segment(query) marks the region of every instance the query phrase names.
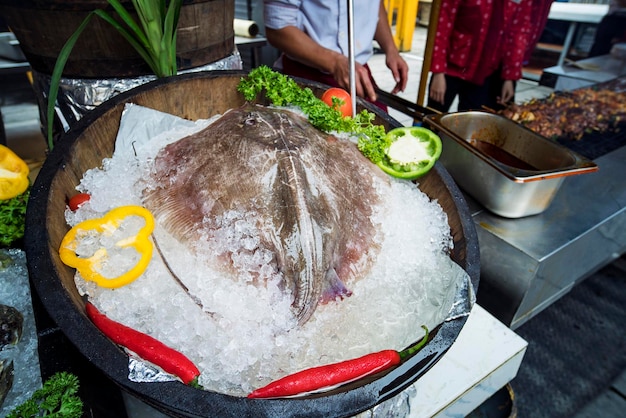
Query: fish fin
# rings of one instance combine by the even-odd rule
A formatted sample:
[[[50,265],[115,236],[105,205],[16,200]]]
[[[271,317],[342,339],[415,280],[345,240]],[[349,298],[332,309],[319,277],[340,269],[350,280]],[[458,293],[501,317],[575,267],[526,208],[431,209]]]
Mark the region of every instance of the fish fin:
[[[320,302],[324,304],[328,302],[337,300],[338,298],[341,300],[352,295],[352,292],[349,290],[338,276],[334,268],[327,269],[326,278],[327,285],[323,291],[321,297]]]

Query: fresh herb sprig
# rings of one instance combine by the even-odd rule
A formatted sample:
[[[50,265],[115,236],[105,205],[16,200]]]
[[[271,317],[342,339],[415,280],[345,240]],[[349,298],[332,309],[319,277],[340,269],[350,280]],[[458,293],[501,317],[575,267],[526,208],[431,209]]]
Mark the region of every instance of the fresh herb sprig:
[[[77,395],[79,387],[79,379],[74,375],[67,372],[59,372],[50,377],[43,385],[40,389],[36,390],[30,398],[11,412],[6,418],[28,418],[44,416],[70,418],[81,418],[83,414],[83,402]]]
[[[345,117],[337,110],[332,108],[315,96],[312,90],[308,87],[302,88],[291,78],[275,71],[266,66],[259,66],[251,71],[238,83],[238,91],[242,93],[247,101],[252,101],[260,97],[264,93],[266,99],[275,106],[297,106],[306,114],[311,124],[324,132],[339,132],[348,133],[358,138],[357,146],[364,155],[375,163],[381,161],[384,155],[384,150],[390,145],[383,126],[374,124],[375,115],[365,109],[353,117]]]
[[[23,237],[25,232],[25,220],[28,200],[30,192],[30,187],[23,193],[10,199],[0,200],[0,246],[8,247]]]

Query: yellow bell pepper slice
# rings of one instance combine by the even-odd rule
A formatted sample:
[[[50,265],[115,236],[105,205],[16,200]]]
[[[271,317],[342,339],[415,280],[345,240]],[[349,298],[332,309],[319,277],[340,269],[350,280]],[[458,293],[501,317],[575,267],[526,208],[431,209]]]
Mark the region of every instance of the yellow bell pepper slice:
[[[109,288],[117,288],[130,283],[138,278],[146,269],[151,259],[153,251],[153,245],[150,240],[150,236],[154,228],[154,219],[150,211],[140,206],[131,205],[115,208],[108,212],[101,218],[91,219],[81,222],[68,231],[61,243],[59,253],[61,260],[67,265],[75,268],[85,280],[92,281],[102,287]],[[105,237],[112,236],[124,221],[131,216],[137,216],[144,219],[144,224],[135,235],[128,236],[117,241],[113,244],[120,248],[134,248],[141,257],[133,267],[116,277],[105,277],[99,270],[103,263],[109,256],[106,248],[100,247],[89,257],[81,257],[76,253],[81,237],[93,237],[95,231],[95,236]]]
[[[7,200],[15,197],[25,192],[29,185],[29,167],[23,160],[8,147],[0,144],[0,200]]]

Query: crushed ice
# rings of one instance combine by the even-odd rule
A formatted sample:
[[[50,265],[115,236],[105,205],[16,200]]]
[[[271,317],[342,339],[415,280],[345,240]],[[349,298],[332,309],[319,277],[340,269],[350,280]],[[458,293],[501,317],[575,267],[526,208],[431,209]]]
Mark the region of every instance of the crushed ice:
[[[41,387],[42,383],[38,350],[37,332],[29,282],[25,251],[18,249],[0,249],[0,303],[16,308],[24,316],[22,335],[20,341],[14,346],[8,346],[0,352],[0,359],[12,361],[14,366],[13,383],[3,403],[0,407],[0,416],[5,417],[14,409],[29,399],[35,391]]]
[[[410,182],[393,179],[392,184],[393,195],[385,197],[386,204],[375,212],[374,221],[380,224],[381,251],[369,275],[355,283],[347,283],[353,296],[318,307],[313,317],[303,327],[297,327],[291,309],[291,294],[280,286],[281,276],[272,265],[273,255],[258,249],[258,236],[254,213],[227,212],[221,219],[209,220],[224,226],[210,238],[224,251],[190,253],[157,225],[153,237],[159,248],[145,273],[131,284],[114,290],[100,288],[77,277],[75,281],[80,292],[88,294],[94,304],[111,318],[150,335],[187,355],[202,372],[199,383],[207,389],[243,397],[253,389],[281,376],[305,368],[347,359],[388,348],[400,350],[423,336],[422,324],[432,329],[446,319],[458,293],[458,286],[467,279],[465,272],[449,259],[448,252],[453,245],[445,212]],[[179,124],[174,132],[166,128],[173,121],[156,111],[130,104],[125,111],[119,131],[129,135],[128,125],[133,127],[133,141],[118,140],[114,156],[104,161],[102,167],[88,170],[77,189],[92,194],[91,200],[74,213],[66,211],[66,220],[71,226],[85,219],[96,217],[117,206],[140,203],[142,181],[151,161],[162,146],[203,128],[213,120]],[[236,250],[233,262],[245,280],[233,280],[232,273],[216,267],[215,257]],[[268,285],[255,286],[255,279],[263,278]],[[157,128],[151,125],[166,119],[167,123]],[[167,264],[160,258],[160,252],[165,255]]]

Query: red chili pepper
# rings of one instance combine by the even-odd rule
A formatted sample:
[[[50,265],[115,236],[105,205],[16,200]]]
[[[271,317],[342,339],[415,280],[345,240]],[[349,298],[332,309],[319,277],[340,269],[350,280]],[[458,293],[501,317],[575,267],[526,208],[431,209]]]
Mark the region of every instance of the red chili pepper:
[[[81,206],[85,203],[90,200],[90,194],[86,193],[78,193],[70,198],[68,202],[69,209],[74,212]]]
[[[265,386],[255,390],[249,394],[247,398],[271,398],[292,396],[322,389],[327,389],[359,379],[390,368],[396,365],[419,350],[428,341],[428,329],[424,326],[426,333],[422,340],[415,345],[401,352],[393,350],[385,350],[365,355],[361,357],[337,363],[315,367],[300,371],[272,382]]]
[[[136,353],[139,357],[160,367],[166,372],[179,377],[185,384],[189,384],[193,386],[197,386],[197,382],[200,372],[196,366],[183,354],[167,346],[149,335],[142,333],[113,320],[103,315],[93,304],[86,302],[86,312],[88,316],[96,326],[109,338],[114,342]]]

